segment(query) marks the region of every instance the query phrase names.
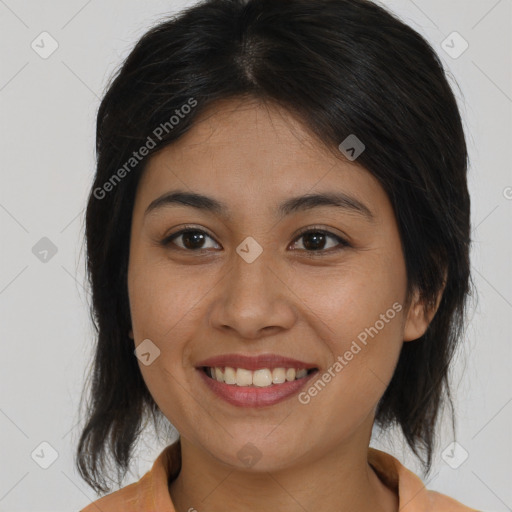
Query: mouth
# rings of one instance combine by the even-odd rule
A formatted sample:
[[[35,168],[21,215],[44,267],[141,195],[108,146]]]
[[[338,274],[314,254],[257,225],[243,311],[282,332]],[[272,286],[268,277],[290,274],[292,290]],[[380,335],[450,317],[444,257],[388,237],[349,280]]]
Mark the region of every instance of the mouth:
[[[201,362],[196,368],[203,383],[218,397],[232,405],[240,407],[262,407],[276,404],[297,394],[318,371],[318,367],[298,360],[267,354],[254,357],[249,356],[235,355],[218,356]]]
[[[317,368],[293,368],[279,367],[271,369],[269,368],[262,368],[252,371],[245,368],[235,368],[227,366],[223,367],[217,366],[213,367],[205,366],[200,368],[209,378],[228,385],[243,387],[258,387],[260,388],[272,386],[303,379],[312,373],[317,371]]]

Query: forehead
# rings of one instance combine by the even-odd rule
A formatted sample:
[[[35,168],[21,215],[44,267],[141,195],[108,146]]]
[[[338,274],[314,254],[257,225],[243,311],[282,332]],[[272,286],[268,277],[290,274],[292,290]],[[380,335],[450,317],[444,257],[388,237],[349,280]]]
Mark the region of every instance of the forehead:
[[[146,203],[153,200],[155,196],[173,188],[187,189],[217,197],[223,202],[233,205],[233,209],[242,209],[250,203],[256,204],[273,203],[291,196],[329,190],[339,190],[361,199],[365,197],[373,202],[385,199],[383,190],[377,180],[366,170],[355,162],[349,162],[341,156],[337,157],[309,133],[305,126],[287,111],[272,104],[264,104],[254,101],[224,100],[214,104],[204,111],[185,135],[153,156],[148,162],[139,186]]]

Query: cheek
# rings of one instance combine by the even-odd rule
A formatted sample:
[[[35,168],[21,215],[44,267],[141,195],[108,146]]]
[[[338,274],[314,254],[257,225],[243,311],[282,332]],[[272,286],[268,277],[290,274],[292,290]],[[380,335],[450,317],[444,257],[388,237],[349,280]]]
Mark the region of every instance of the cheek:
[[[397,303],[401,306],[405,297],[406,285],[405,266],[399,257],[387,257],[382,252],[374,251],[363,256],[359,254],[337,266],[330,269],[302,270],[286,277],[287,281],[305,306],[302,311],[305,316],[310,310],[319,321],[325,339],[329,339],[330,346],[339,353],[352,339],[356,339],[358,335],[378,322],[377,328],[384,338],[400,338],[402,314],[398,305],[393,310],[393,304]],[[386,317],[381,321],[381,314]]]
[[[329,388],[330,392],[319,392],[319,403],[330,404],[322,409],[337,417],[349,410],[354,413],[354,418],[364,418],[380,399],[393,375],[403,342],[403,301],[406,286],[405,269],[397,258],[394,265],[392,259],[381,256],[358,259],[356,263],[338,268],[328,279],[303,281],[303,289],[298,295],[309,297],[305,304],[321,321],[317,323],[321,328],[323,343],[328,347],[331,358],[328,364],[325,388],[320,383],[317,387],[323,390]]]
[[[162,413],[175,428],[181,432],[187,432],[191,430],[191,425],[200,423],[201,418],[197,416],[197,412],[190,394],[183,391],[186,386],[182,369],[180,364],[169,360],[170,355],[168,350],[164,350],[158,359],[150,366],[144,366],[139,361],[139,365],[143,379],[153,399]]]
[[[200,307],[206,291],[207,284],[204,275],[199,276],[190,272],[186,275],[182,272],[170,270],[168,262],[158,260],[147,264],[137,264],[133,261],[128,274],[130,305],[134,335],[137,345],[147,338],[156,346],[158,355],[148,366],[138,361],[140,370],[147,387],[154,400],[163,413],[178,430],[191,428],[184,420],[198,413],[191,406],[190,394],[184,392],[188,376],[185,371],[184,363],[189,357],[189,346],[187,342],[194,337],[194,330],[204,315]]]
[[[154,260],[147,262],[133,263],[129,270],[128,276],[131,318],[135,336],[137,340],[147,338],[158,340],[182,339],[172,334],[183,320],[195,314],[207,290],[214,285],[214,280],[210,283],[207,274],[193,269],[173,269],[166,260]]]

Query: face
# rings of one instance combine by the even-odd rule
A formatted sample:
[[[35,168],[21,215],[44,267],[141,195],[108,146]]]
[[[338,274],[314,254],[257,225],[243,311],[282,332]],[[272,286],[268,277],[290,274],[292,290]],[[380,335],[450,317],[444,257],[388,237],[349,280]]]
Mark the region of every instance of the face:
[[[144,379],[156,403],[183,438],[217,460],[241,468],[247,467],[246,455],[258,457],[258,470],[280,469],[363,439],[367,446],[376,406],[393,374],[403,342],[421,336],[427,325],[415,307],[404,308],[407,281],[401,242],[392,206],[379,182],[361,166],[330,154],[294,118],[276,107],[232,100],[216,103],[180,140],[151,157],[139,184],[133,211],[128,276],[133,342],[148,355],[138,361]],[[207,196],[211,201],[174,200],[168,195],[177,192]],[[216,366],[219,378],[235,384],[221,383],[207,375],[205,366]],[[306,195],[328,195],[331,200],[295,200]]]

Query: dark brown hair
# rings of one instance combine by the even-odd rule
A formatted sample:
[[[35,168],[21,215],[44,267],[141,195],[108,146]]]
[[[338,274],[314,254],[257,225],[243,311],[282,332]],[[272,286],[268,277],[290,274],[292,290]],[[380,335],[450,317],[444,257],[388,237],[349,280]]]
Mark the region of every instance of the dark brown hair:
[[[143,381],[128,333],[131,326],[127,286],[127,271],[132,210],[138,182],[149,157],[187,132],[204,109],[221,99],[244,98],[273,102],[298,117],[321,144],[341,155],[338,146],[349,134],[355,134],[367,147],[356,161],[379,179],[393,206],[402,241],[408,280],[408,293],[416,286],[426,304],[432,304],[443,284],[443,273],[448,277],[438,310],[424,336],[415,342],[404,343],[394,375],[378,406],[375,423],[381,427],[399,425],[408,443],[429,472],[431,466],[436,424],[442,404],[450,402],[453,429],[455,424],[448,380],[449,364],[465,327],[466,302],[470,289],[470,202],[466,178],[468,159],[462,123],[457,104],[437,54],[423,37],[377,3],[365,0],[205,0],[156,25],[139,40],[110,83],[98,110],[96,139],[97,167],[86,210],[87,272],[92,291],[92,316],[98,336],[88,395],[86,421],[78,444],[76,464],[81,475],[96,491],[106,492],[107,460],[113,460],[121,485],[146,416],[165,426],[162,415]],[[129,160],[151,135],[156,144],[140,162]],[[169,119],[191,100],[197,103],[174,125]],[[158,126],[167,126],[158,138],[154,132]]]

